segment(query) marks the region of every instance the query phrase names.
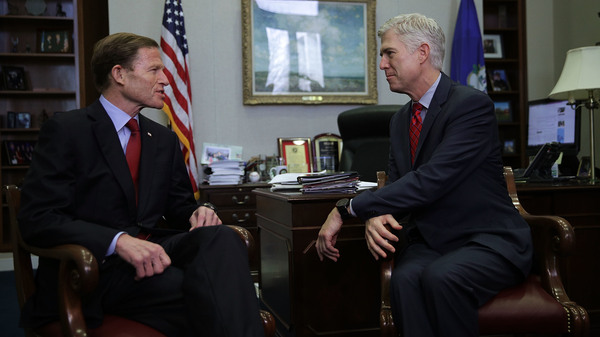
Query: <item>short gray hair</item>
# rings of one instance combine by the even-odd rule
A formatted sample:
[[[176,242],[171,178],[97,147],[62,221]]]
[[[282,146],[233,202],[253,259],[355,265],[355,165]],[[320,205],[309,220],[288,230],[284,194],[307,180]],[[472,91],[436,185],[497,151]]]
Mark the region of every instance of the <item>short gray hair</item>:
[[[425,43],[429,45],[430,49],[430,58],[432,66],[441,71],[445,53],[445,35],[443,31],[436,21],[421,14],[415,13],[411,14],[405,14],[399,15],[389,20],[380,27],[377,33],[380,38],[391,28],[401,39],[412,54],[421,44]]]

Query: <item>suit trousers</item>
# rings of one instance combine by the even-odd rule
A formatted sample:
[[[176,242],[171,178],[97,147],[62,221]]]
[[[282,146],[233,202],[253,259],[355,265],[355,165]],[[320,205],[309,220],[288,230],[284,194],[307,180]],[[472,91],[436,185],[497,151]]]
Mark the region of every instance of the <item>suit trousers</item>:
[[[249,270],[247,249],[236,233],[226,226],[212,226],[166,237],[151,237],[149,240],[161,244],[173,262],[162,274],[136,281],[134,267],[117,257],[112,260],[102,273],[101,282],[103,311],[132,319],[153,327],[169,336],[265,336],[259,314],[259,307]]]
[[[523,275],[512,263],[490,248],[477,243],[469,243],[457,250],[442,254],[431,248],[421,239],[408,245],[397,258],[392,275],[391,287],[392,311],[395,324],[405,337],[479,337],[478,318],[478,308],[500,291],[523,280]]]

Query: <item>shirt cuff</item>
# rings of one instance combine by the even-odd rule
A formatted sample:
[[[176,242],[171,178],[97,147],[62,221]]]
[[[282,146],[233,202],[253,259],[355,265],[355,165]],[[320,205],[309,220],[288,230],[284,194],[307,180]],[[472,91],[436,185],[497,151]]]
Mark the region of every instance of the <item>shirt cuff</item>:
[[[121,235],[127,233],[123,231],[116,234],[111,243],[107,251],[106,256],[110,256],[114,254],[115,253],[116,245],[118,239]]]
[[[352,200],[351,198],[349,205],[349,212],[353,217],[357,217],[357,216],[352,207],[353,198]]]

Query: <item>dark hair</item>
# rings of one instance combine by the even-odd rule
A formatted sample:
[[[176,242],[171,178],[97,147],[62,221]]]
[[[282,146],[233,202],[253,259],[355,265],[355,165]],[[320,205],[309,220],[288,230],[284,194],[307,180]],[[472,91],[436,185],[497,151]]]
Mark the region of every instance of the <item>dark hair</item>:
[[[108,81],[109,75],[115,65],[120,65],[125,68],[129,69],[133,69],[132,64],[137,57],[137,53],[140,48],[159,48],[158,42],[150,38],[130,33],[114,33],[102,39],[95,44],[91,61],[91,66],[96,88],[99,92],[103,92],[108,86],[110,82]]]

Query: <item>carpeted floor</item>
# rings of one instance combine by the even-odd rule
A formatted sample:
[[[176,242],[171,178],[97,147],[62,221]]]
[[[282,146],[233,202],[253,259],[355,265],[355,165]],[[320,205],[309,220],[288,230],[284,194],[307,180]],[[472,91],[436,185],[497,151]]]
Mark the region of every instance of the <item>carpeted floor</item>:
[[[6,337],[24,337],[24,333],[22,329],[18,327],[19,315],[19,309],[16,295],[14,275],[12,271],[1,271],[0,276],[0,335]]]

